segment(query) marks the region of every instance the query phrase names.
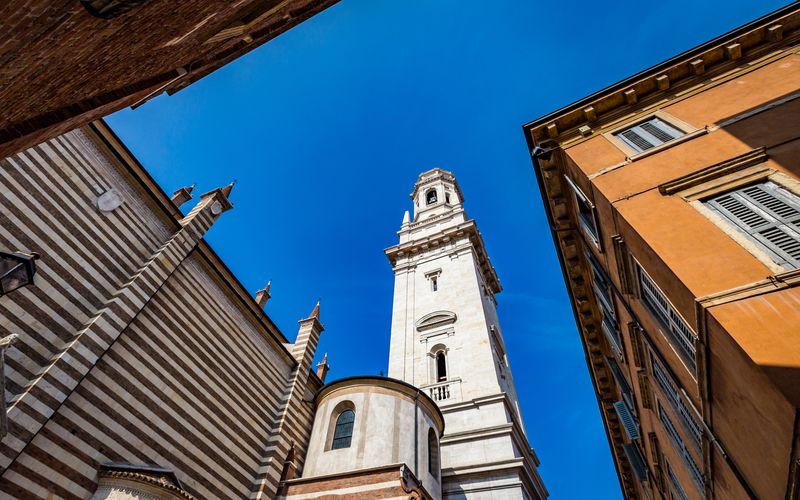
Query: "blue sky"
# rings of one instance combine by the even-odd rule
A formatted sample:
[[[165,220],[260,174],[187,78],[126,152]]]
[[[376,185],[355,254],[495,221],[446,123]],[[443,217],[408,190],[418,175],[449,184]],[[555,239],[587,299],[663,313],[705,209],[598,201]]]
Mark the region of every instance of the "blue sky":
[[[387,369],[393,276],[382,250],[394,244],[415,178],[422,171],[438,166],[455,172],[464,194],[467,213],[476,219],[505,290],[498,296],[500,317],[530,441],[542,462],[540,471],[553,499],[620,498],[619,487],[520,125],[780,7],[784,2],[761,0],[675,0],[671,2],[591,1],[345,0],[176,95],[159,97],[134,111],[124,109],[107,120],[167,193],[194,182],[198,193],[238,180],[232,199],[235,205],[209,232],[208,241],[249,290],[255,292],[271,278],[273,297],[266,310],[291,341],[298,322],[321,296],[325,328],[318,355],[330,350],[330,379],[359,374],[378,374]]]

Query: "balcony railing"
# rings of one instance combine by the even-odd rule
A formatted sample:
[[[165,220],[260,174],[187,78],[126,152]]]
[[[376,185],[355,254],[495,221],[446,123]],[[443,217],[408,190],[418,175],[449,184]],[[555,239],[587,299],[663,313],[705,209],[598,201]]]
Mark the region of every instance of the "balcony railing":
[[[460,379],[452,379],[421,387],[435,402],[444,404],[460,400]]]

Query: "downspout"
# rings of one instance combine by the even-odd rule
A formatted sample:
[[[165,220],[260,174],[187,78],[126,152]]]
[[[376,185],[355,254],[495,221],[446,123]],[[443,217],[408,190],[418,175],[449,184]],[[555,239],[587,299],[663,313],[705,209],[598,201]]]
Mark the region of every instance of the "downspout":
[[[414,453],[415,467],[414,472],[415,476],[419,477],[418,450],[418,443],[419,445],[418,436],[418,403],[419,389],[417,389],[414,398],[415,409],[414,412]]]

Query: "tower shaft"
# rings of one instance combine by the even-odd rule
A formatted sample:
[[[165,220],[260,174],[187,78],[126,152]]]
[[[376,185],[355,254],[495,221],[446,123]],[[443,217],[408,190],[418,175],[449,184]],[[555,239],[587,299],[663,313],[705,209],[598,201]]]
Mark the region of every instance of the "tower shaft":
[[[527,441],[497,313],[495,296],[502,288],[487,255],[483,240],[474,221],[467,218],[462,205],[463,197],[453,175],[439,168],[420,175],[412,194],[415,206],[413,220],[404,219],[399,235],[401,242],[385,251],[394,268],[395,278],[389,368],[389,376],[403,380],[422,389],[436,401],[445,416],[445,434],[441,441],[442,488],[444,497],[543,498],[548,496],[536,470],[538,462]]]

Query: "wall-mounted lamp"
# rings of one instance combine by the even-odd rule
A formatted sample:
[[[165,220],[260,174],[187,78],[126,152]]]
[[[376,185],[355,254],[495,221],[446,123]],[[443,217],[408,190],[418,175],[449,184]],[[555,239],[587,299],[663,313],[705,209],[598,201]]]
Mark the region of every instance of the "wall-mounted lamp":
[[[0,252],[0,296],[4,295],[25,286],[33,283],[33,279],[36,272],[36,267],[35,262],[40,256],[36,253],[30,253],[16,252],[12,253]]]

